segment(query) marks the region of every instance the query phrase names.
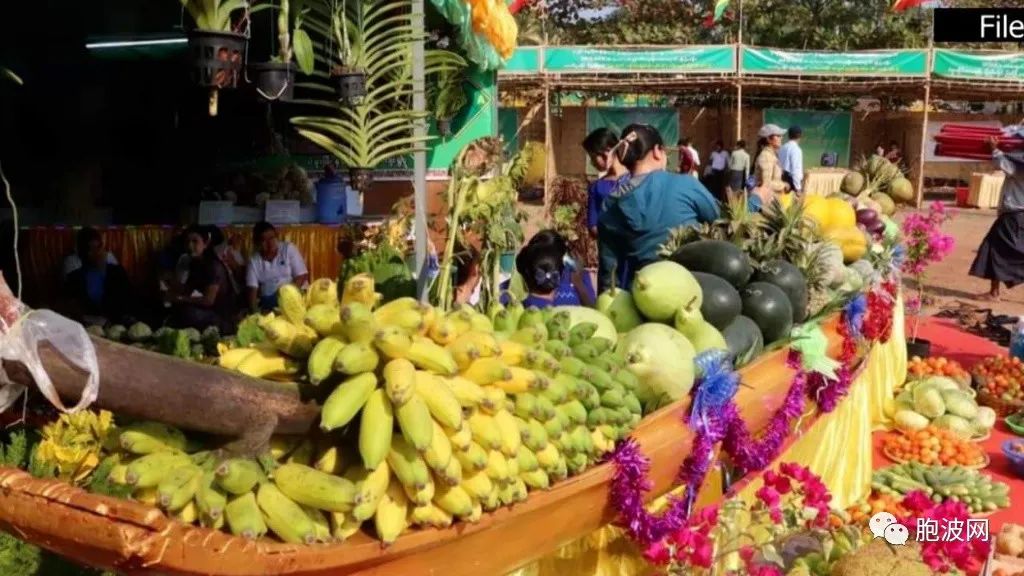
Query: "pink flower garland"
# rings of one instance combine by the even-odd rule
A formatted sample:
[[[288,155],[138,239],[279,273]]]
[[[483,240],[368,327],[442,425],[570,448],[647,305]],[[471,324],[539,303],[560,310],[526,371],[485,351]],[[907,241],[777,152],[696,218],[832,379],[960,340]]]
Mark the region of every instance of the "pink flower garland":
[[[722,441],[722,449],[742,473],[756,472],[764,469],[778,457],[795,421],[803,413],[807,396],[811,395],[822,412],[828,413],[835,409],[848,392],[853,380],[849,364],[854,360],[858,330],[851,330],[850,319],[845,314],[838,330],[843,338],[842,366],[837,372],[837,379],[830,379],[818,374],[808,374],[800,368],[799,354],[791,351],[786,363],[797,370],[783,403],[769,421],[759,438],[755,439],[740,416],[732,399],[719,414],[709,416],[707,425],[696,428],[689,455],[682,462],[676,481],[686,489],[683,497],[671,497],[665,510],[660,516],[647,512],[644,495],[653,487],[648,475],[650,463],[632,438],[621,442],[611,458],[616,470],[611,484],[610,498],[630,536],[640,545],[646,548],[680,529],[687,519],[697,492],[705,479],[714,456],[714,445]],[[888,339],[892,321],[892,300],[895,290],[894,283],[888,282],[869,295],[864,334]],[[881,302],[889,302],[887,318],[882,309]]]

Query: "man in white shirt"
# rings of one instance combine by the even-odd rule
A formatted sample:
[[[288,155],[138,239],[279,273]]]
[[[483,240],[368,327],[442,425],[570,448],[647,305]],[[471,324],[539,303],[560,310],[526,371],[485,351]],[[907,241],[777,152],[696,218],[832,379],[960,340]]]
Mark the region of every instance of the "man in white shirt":
[[[778,154],[779,160],[779,164],[783,171],[783,181],[789,184],[791,189],[798,194],[803,194],[802,184],[804,176],[803,167],[803,152],[799,145],[799,142],[802,136],[802,129],[798,126],[791,126],[788,131],[788,141],[783,145]]]
[[[268,311],[277,306],[277,290],[285,284],[292,283],[301,288],[308,284],[308,271],[303,259],[296,246],[288,242],[279,240],[275,228],[267,222],[261,222],[254,227],[253,236],[254,252],[250,258],[246,275],[246,282],[248,302],[251,310],[256,311],[261,310]]]
[[[82,257],[77,250],[66,257],[63,262],[62,269],[62,281],[66,281],[69,275],[77,270],[82,268],[83,264]],[[85,227],[80,230],[76,236],[78,244],[82,244],[82,238],[95,233],[93,228]],[[119,263],[115,256],[110,252],[106,250],[106,263],[110,265],[118,265]]]

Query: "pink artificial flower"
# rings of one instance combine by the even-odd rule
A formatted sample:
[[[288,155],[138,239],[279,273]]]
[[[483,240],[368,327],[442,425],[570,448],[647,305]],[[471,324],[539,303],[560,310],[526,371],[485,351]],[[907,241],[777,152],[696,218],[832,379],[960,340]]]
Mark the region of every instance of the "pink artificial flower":
[[[744,564],[744,565],[748,565],[752,560],[756,552],[755,548],[748,545],[740,548],[739,553],[740,557]]]
[[[765,485],[755,493],[756,495],[763,503],[772,508],[778,507],[781,500],[780,495],[772,486]]]
[[[714,548],[710,539],[704,538],[704,540],[700,545],[696,547],[690,557],[693,564],[703,568],[710,568],[713,562],[713,556]]]

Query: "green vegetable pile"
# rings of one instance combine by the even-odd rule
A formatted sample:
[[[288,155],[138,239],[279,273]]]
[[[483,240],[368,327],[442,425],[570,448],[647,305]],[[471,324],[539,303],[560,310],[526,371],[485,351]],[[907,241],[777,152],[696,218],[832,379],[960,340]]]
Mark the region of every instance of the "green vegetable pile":
[[[401,253],[388,243],[382,243],[376,247],[362,252],[356,256],[344,262],[339,278],[338,285],[342,286],[353,276],[364,273],[373,276],[376,290],[382,295],[382,302],[389,302],[402,297],[415,297],[416,283]]]

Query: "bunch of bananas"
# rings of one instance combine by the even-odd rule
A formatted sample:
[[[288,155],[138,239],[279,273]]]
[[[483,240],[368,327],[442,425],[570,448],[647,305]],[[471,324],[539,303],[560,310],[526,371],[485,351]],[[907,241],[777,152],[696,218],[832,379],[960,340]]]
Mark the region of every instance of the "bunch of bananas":
[[[1009,486],[1003,483],[994,481],[982,473],[959,466],[930,466],[911,461],[903,464],[891,466],[875,471],[872,478],[872,488],[879,493],[903,496],[914,491],[920,491],[931,497],[937,504],[950,500],[963,502],[974,514],[993,512],[1009,506]]]
[[[412,526],[447,527],[457,520],[478,521],[484,512],[523,501],[530,490],[542,489],[601,460],[640,421],[643,411],[635,393],[638,383],[609,340],[593,337],[598,326],[585,323],[572,326],[569,314],[512,306],[494,308],[486,315],[466,306],[446,314],[408,297],[379,305],[371,276],[356,275],[339,292],[331,280],[317,280],[305,296],[289,285],[279,292],[279,313],[261,321],[269,341],[265,348],[227,351],[220,364],[255,376],[280,375],[294,379],[306,377],[311,384],[326,389],[320,422],[321,433],[336,444],[320,450],[334,463],[320,466],[311,446],[293,450],[306,455],[268,473],[283,495],[303,506],[327,511],[334,538],[345,538],[371,519],[378,538],[387,545]],[[321,494],[345,495],[346,506],[324,507]],[[270,360],[285,362],[263,371],[250,368]],[[289,483],[300,478],[311,496]],[[289,539],[268,522],[272,532]],[[273,454],[279,461],[284,451]]]

